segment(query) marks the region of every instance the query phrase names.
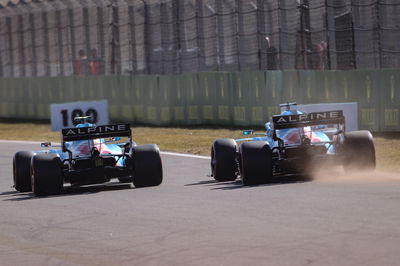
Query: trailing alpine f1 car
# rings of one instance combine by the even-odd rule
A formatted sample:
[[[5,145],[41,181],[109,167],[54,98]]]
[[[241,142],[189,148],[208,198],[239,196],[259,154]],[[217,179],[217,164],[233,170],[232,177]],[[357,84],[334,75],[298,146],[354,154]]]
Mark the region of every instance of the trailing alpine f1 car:
[[[218,181],[233,181],[240,175],[244,185],[254,185],[268,182],[273,177],[277,177],[291,175],[310,176],[313,170],[327,161],[332,165],[343,165],[345,170],[374,169],[376,164],[374,141],[371,133],[365,130],[349,132],[345,132],[345,118],[342,110],[306,113],[289,109],[297,103],[288,103],[279,105],[286,109],[279,115],[275,115],[265,124],[266,132],[260,133],[255,133],[251,130],[246,130],[242,133],[248,137],[240,139],[230,139],[226,138],[214,140],[211,151],[211,168],[214,179]],[[250,137],[248,135],[261,135],[258,137]],[[242,142],[238,148],[237,142]]]
[[[13,160],[13,177],[15,189],[20,192],[32,191],[38,196],[54,195],[62,192],[64,183],[69,183],[74,186],[104,183],[115,177],[122,183],[133,182],[135,187],[142,187],[157,186],[161,184],[163,178],[162,163],[158,146],[154,144],[149,144],[137,146],[132,140],[132,134],[129,124],[102,125],[96,126],[85,121],[89,117],[79,117],[80,123],[74,128],[61,129],[61,146],[57,149],[45,149],[38,151],[20,151],[15,154]],[[52,147],[51,142],[42,143],[42,147]]]

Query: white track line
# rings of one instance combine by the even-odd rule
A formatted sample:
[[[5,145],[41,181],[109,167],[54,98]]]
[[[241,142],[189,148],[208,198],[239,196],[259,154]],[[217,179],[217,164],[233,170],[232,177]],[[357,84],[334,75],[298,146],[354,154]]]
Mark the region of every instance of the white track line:
[[[161,154],[166,155],[176,156],[185,157],[201,159],[205,159],[210,160],[211,158],[207,156],[196,155],[192,154],[185,154],[181,153],[169,152],[161,151]]]
[[[191,154],[177,153],[173,152],[169,152],[161,151],[160,153],[164,155],[176,156],[183,157],[191,158],[202,159],[210,160],[210,157],[206,156],[197,155]],[[6,143],[25,144],[39,144],[39,145],[43,142],[34,141],[30,141],[12,140],[0,140],[0,143]],[[60,144],[58,143],[52,143],[58,145]]]
[[[0,143],[8,143],[23,144],[39,144],[39,145],[43,142],[33,141],[29,141],[13,140],[0,140]]]

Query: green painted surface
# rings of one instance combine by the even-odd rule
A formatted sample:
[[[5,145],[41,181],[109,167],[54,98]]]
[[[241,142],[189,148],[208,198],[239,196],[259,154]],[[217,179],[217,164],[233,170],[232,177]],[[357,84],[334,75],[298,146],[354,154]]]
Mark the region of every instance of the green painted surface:
[[[263,125],[270,116],[279,112],[278,103],[295,101],[301,104],[318,103],[359,102],[359,128],[375,131],[400,131],[400,72],[397,68],[388,70],[344,71],[285,71],[215,72],[206,72],[167,76],[151,75],[120,76],[76,77],[0,78],[0,117],[9,118],[50,119],[50,104],[75,101],[108,99],[111,120],[115,120],[158,125],[219,125],[226,126],[237,125],[242,126]]]

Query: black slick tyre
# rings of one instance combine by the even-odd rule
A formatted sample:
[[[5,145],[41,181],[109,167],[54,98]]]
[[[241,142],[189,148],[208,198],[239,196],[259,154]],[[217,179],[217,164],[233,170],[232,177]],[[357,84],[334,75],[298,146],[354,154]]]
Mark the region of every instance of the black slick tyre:
[[[272,176],[272,156],[270,147],[267,142],[263,141],[252,141],[243,143],[240,147],[241,169],[241,177],[244,185],[256,185],[260,184],[267,183]]]
[[[163,179],[163,175],[162,164],[161,158],[158,146],[154,144],[147,144],[133,147],[131,156],[133,160],[133,183],[136,188],[144,187],[157,186],[161,184]]]
[[[344,167],[345,171],[363,171],[374,170],[376,166],[375,148],[372,134],[366,130],[357,131],[349,132],[345,133],[343,147],[344,156],[343,157],[344,162]]]
[[[234,181],[237,177],[238,166],[237,165],[237,145],[235,140],[227,138],[219,139],[215,140],[212,146],[211,153],[211,168],[212,174],[215,180],[220,181]]]
[[[119,177],[118,179],[120,183],[131,183],[133,181],[132,178],[133,177]]]
[[[32,190],[35,195],[40,196],[44,196],[60,194],[63,189],[63,183],[62,164],[61,160],[57,155],[53,154],[39,153],[32,157],[31,164],[31,174]]]
[[[14,186],[17,191],[22,192],[30,192],[32,188],[31,187],[31,178],[30,171],[31,159],[34,154],[32,153],[34,152],[26,151],[20,151],[16,153],[15,154],[13,158],[13,176]]]

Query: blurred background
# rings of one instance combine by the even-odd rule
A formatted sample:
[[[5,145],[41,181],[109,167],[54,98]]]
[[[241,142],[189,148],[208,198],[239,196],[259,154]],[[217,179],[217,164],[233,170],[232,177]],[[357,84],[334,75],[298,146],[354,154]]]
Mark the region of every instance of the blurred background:
[[[111,0],[68,0],[46,1],[22,0],[0,0],[0,77],[24,77],[125,74],[178,74],[188,72],[211,71],[284,70],[300,69],[335,70],[398,68],[400,63],[400,2],[396,0]]]

